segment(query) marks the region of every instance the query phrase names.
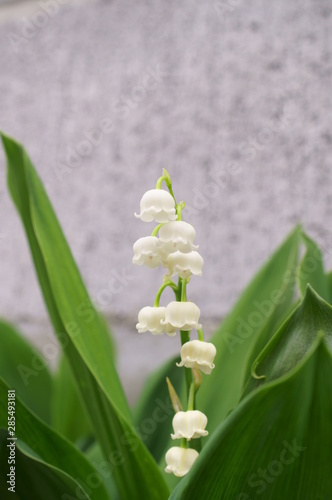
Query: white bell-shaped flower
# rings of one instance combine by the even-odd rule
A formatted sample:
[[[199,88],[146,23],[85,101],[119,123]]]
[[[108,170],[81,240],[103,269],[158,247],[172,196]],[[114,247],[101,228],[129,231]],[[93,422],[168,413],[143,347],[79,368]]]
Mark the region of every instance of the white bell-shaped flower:
[[[172,439],[178,439],[185,438],[188,440],[202,437],[208,435],[208,431],[204,430],[207,424],[207,418],[205,414],[200,411],[196,410],[190,411],[179,411],[174,415],[172,423],[174,431],[174,434],[171,434]]]
[[[164,260],[161,247],[158,242],[158,238],[154,236],[147,236],[139,239],[134,243],[133,248],[134,252],[134,256],[132,260],[134,264],[139,265],[145,265],[151,268],[155,268],[161,265]]]
[[[143,196],[140,202],[140,214],[135,213],[135,217],[139,218],[144,221],[147,222],[155,221],[160,223],[164,223],[170,221],[176,220],[177,216],[175,208],[175,203],[174,199],[169,192],[161,189],[153,189],[146,192]]]
[[[176,330],[170,325],[163,325],[161,321],[165,319],[165,315],[166,307],[154,307],[146,306],[139,311],[138,318],[138,322],[136,326],[139,333],[143,333],[149,331],[154,334],[161,334],[165,332],[170,336],[174,336],[176,334]]]
[[[166,473],[172,473],[178,477],[182,477],[188,473],[199,454],[196,450],[190,448],[172,447],[167,452],[165,457],[167,465],[165,469]]]
[[[185,253],[190,252],[197,249],[198,245],[193,244],[196,234],[194,227],[186,222],[182,221],[170,221],[162,226],[159,230],[159,241],[164,251],[168,253],[176,252],[178,250]]]
[[[184,366],[187,368],[192,368],[197,367],[204,373],[209,375],[215,366],[213,362],[216,354],[216,350],[215,346],[211,343],[206,342],[198,340],[193,340],[185,343],[181,348],[181,362],[176,365],[180,367]]]
[[[201,329],[202,325],[198,323],[199,318],[200,314],[200,310],[197,305],[191,302],[179,302],[173,301],[167,305],[165,313],[165,319],[160,322],[167,327],[165,328],[170,328],[182,330],[189,331],[193,329],[197,330]]]
[[[177,275],[184,279],[188,279],[192,274],[194,275],[201,276],[202,274],[203,259],[199,253],[195,251],[192,251],[188,253],[184,253],[179,251],[169,254],[167,259],[168,275],[171,276]]]

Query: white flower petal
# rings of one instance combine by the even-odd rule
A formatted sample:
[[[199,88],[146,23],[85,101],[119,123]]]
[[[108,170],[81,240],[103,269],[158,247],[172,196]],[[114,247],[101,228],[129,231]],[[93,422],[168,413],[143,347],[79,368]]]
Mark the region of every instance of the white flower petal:
[[[165,252],[170,253],[174,252],[178,250],[185,253],[195,250],[199,247],[193,244],[196,234],[194,227],[186,222],[182,221],[170,221],[163,225],[159,230],[159,240]]]
[[[178,439],[185,438],[188,440],[202,437],[208,435],[208,431],[204,430],[207,424],[207,418],[205,414],[197,410],[191,411],[179,411],[174,415],[172,423],[174,431],[174,434],[171,434],[172,439]]]
[[[163,255],[160,246],[158,242],[158,238],[154,236],[147,236],[141,238],[137,240],[133,246],[134,256],[132,260],[134,264],[139,265],[145,265],[151,268],[155,268],[162,265],[163,259]]]
[[[187,368],[192,368],[197,367],[204,373],[209,375],[215,366],[213,362],[216,354],[216,350],[215,346],[211,343],[206,342],[197,340],[193,340],[186,343],[181,347],[181,362],[176,365],[180,367],[183,366]]]
[[[181,330],[188,331],[193,329],[197,330],[201,329],[202,325],[198,323],[200,312],[199,308],[194,303],[190,302],[179,302],[173,301],[167,305],[165,313],[165,319],[160,322],[166,326]]]
[[[177,275],[182,278],[187,279],[193,274],[198,276],[202,276],[202,267],[204,262],[203,259],[199,253],[195,251],[192,251],[188,253],[184,253],[177,250],[176,252],[169,254],[167,260],[168,274],[171,276]]]
[[[135,213],[135,217],[139,218],[144,221],[147,222],[155,221],[160,223],[164,223],[172,220],[176,220],[177,216],[175,208],[175,202],[173,198],[170,193],[164,190],[160,189],[153,189],[146,192],[143,196],[140,203],[140,214]]]
[[[164,470],[168,473],[172,473],[178,477],[182,477],[189,472],[193,464],[199,455],[197,451],[191,448],[171,447],[167,452],[165,457],[167,466]]]
[[[165,317],[165,307],[154,307],[146,306],[139,311],[138,318],[138,322],[136,326],[139,333],[143,333],[149,331],[154,334],[161,334],[165,332],[170,336],[174,336],[176,334],[176,330],[169,325],[165,327],[162,323]]]

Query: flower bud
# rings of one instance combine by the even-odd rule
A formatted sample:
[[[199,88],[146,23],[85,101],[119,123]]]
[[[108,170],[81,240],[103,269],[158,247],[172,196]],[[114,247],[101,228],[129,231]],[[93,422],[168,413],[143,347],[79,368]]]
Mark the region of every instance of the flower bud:
[[[182,477],[188,473],[199,454],[196,450],[190,448],[172,447],[167,452],[165,457],[167,466],[164,470],[168,473],[172,473],[178,477]]]
[[[162,246],[164,251],[168,253],[174,252],[178,250],[185,253],[193,250],[198,248],[198,245],[193,244],[196,234],[194,227],[186,222],[182,221],[172,221],[163,225],[159,230],[159,241]]]
[[[204,262],[203,259],[199,253],[195,251],[192,251],[188,253],[184,253],[177,250],[176,252],[169,254],[167,259],[168,275],[171,276],[177,275],[182,278],[187,279],[193,274],[198,276],[202,276],[202,267]]]
[[[162,257],[161,248],[158,242],[158,238],[154,236],[147,236],[139,239],[134,243],[133,248],[134,252],[134,256],[132,260],[134,264],[139,265],[145,265],[151,268],[156,268],[162,264]]]
[[[202,372],[206,374],[210,374],[212,370],[215,366],[213,362],[216,354],[216,350],[215,346],[211,343],[206,342],[197,340],[193,340],[185,343],[181,348],[181,362],[176,365],[180,367],[184,366],[187,368],[191,368],[198,367]]]
[[[177,216],[175,208],[175,202],[173,198],[170,193],[164,190],[160,189],[153,189],[146,192],[143,196],[140,203],[140,214],[135,213],[135,217],[139,218],[144,221],[147,222],[155,221],[160,223],[164,223],[170,221],[176,220]]]
[[[174,434],[171,434],[172,439],[178,439],[185,438],[188,440],[202,437],[208,435],[208,431],[204,430],[207,424],[207,418],[205,414],[200,411],[196,410],[190,411],[179,411],[174,415],[172,423],[174,431]]]
[[[178,329],[180,330],[189,331],[193,329],[197,330],[201,329],[202,325],[198,323],[199,318],[200,314],[200,309],[194,303],[190,302],[179,302],[173,301],[167,305],[165,313],[165,319],[160,322],[168,328]]]
[[[139,311],[138,318],[138,322],[136,326],[139,333],[149,331],[154,334],[161,334],[165,332],[170,336],[174,336],[176,334],[176,330],[169,325],[164,326],[161,322],[165,317],[165,307],[154,307],[146,306]]]
[[[181,401],[176,391],[169,378],[167,377],[166,376],[167,387],[168,385],[168,390],[170,398],[173,408],[175,412],[176,413],[180,411],[183,411],[183,409]]]

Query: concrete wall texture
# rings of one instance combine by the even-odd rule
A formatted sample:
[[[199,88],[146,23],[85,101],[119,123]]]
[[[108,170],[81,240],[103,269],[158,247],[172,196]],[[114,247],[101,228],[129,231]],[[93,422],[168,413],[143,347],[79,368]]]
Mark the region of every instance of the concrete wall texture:
[[[201,319],[209,331],[221,320],[243,287],[296,222],[301,221],[312,236],[321,241],[327,254],[327,264],[331,266],[332,223],[331,116],[331,37],[332,5],[326,0],[304,0],[264,2],[260,0],[188,1],[102,1],[75,3],[62,0],[45,0],[5,11],[0,6],[0,129],[24,143],[45,185],[90,292],[99,308],[110,317],[119,345],[120,367],[129,394],[133,399],[136,391],[131,384],[179,347],[173,340],[135,334],[136,311],[152,301],[162,273],[131,266],[132,244],[138,237],[149,234],[152,228],[133,217],[143,193],[154,186],[163,166],[171,172],[176,196],[188,203],[183,218],[194,224],[205,264],[203,276],[192,280],[188,296],[201,307]],[[42,342],[51,329],[35,277],[25,237],[6,188],[4,154],[0,152],[0,293],[1,315],[21,326],[34,341]]]

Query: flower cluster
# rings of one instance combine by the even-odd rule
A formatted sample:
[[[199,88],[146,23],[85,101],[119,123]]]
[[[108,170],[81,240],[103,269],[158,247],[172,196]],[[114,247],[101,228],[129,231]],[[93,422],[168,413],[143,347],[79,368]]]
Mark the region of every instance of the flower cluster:
[[[183,411],[181,402],[169,380],[167,379],[170,395],[175,412],[172,424],[174,432],[171,436],[173,440],[180,439],[181,445],[170,448],[166,454],[166,471],[180,477],[188,473],[199,454],[191,444],[193,440],[206,436],[207,417],[202,412],[195,409],[195,396],[201,382],[201,373],[210,374],[213,369],[216,350],[214,345],[205,341],[202,326],[199,322],[200,310],[196,304],[187,300],[187,285],[192,275],[202,276],[203,259],[197,251],[198,246],[194,244],[196,233],[192,225],[182,220],[182,211],[185,206],[184,202],[176,203],[169,174],[164,168],[163,174],[157,181],[156,188],[145,192],[140,203],[140,213],[134,215],[145,222],[158,222],[151,235],[138,239],[133,246],[134,253],[133,264],[144,265],[150,268],[164,267],[166,271],[163,282],[158,291],[153,306],[145,306],[139,311],[136,329],[141,333],[148,331],[157,335],[165,333],[174,337],[179,329],[181,338],[181,362],[176,365],[185,368],[188,394],[187,411]],[[162,292],[168,287],[172,288],[176,298],[165,307],[159,305]],[[191,330],[197,330],[199,340],[190,340]],[[168,191],[161,189],[162,182],[166,183]],[[173,281],[173,276],[178,276],[178,284]]]

